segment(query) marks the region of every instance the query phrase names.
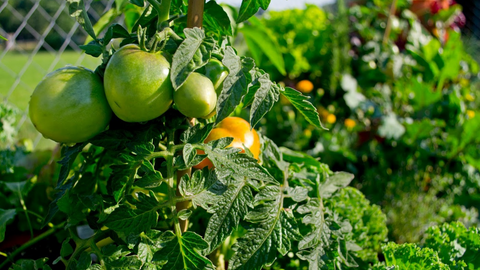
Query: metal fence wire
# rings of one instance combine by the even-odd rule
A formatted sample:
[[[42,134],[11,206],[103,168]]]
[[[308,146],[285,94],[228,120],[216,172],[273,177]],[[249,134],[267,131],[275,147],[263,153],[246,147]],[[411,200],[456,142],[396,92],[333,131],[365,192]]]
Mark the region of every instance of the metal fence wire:
[[[43,138],[34,128],[28,116],[28,104],[30,97],[36,86],[47,73],[66,65],[82,65],[93,69],[99,64],[100,60],[84,54],[78,45],[84,44],[87,34],[73,18],[69,16],[67,0],[0,0],[0,34],[9,41],[0,40],[0,96],[4,106],[13,107],[18,113],[14,127],[18,134],[18,138],[30,138],[35,148],[52,147],[52,142]],[[94,24],[105,11],[111,8],[115,0],[85,0],[85,5],[88,15]]]

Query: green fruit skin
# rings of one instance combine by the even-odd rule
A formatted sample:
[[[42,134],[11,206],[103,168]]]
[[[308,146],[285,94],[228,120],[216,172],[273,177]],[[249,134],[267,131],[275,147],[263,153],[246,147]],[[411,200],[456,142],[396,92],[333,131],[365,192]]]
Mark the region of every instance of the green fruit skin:
[[[137,45],[130,44],[119,49],[110,59],[105,71],[104,79],[105,91],[107,99],[115,115],[122,120],[128,122],[143,122],[151,120],[158,117],[167,111],[170,107],[173,101],[173,88],[169,78],[170,64],[162,54],[142,51]]]
[[[214,58],[213,57],[204,67],[204,73],[212,82],[214,86],[214,87],[218,97],[219,96],[223,88],[223,83],[225,79],[228,75],[228,68],[225,67],[222,63],[222,62]]]
[[[32,122],[38,131],[45,137],[61,143],[76,143],[86,141],[105,130],[111,118],[112,113],[105,96],[103,84],[99,76],[92,71],[82,67],[67,66],[48,74],[37,86],[31,96],[29,104],[29,115]]]
[[[182,86],[177,89],[174,94],[174,101],[178,110],[184,115],[193,118],[199,118],[204,117],[209,114],[215,109],[217,97],[213,84],[208,77],[196,72],[191,73]]]

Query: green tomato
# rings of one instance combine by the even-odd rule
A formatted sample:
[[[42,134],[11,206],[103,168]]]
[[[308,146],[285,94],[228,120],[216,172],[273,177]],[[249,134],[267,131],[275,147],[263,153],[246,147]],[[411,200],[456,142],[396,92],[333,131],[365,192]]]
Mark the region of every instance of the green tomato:
[[[228,74],[228,68],[225,67],[222,63],[222,62],[214,58],[212,58],[204,67],[204,72],[203,74],[207,76],[212,82],[216,91],[217,95],[219,96],[221,92],[223,87],[223,83]]]
[[[88,140],[104,130],[109,123],[112,113],[105,96],[103,84],[100,77],[92,71],[82,67],[67,66],[67,67],[59,69],[47,75],[36,87],[31,97],[29,104],[29,115],[32,122],[38,131],[45,137],[58,142],[67,143],[74,143],[83,142]]]
[[[128,122],[144,122],[158,117],[167,111],[170,107],[173,101],[173,88],[169,78],[170,64],[162,54],[158,53],[150,53],[142,50],[136,45],[130,44],[121,48],[113,54],[106,67],[104,78],[105,91],[108,102],[116,116],[122,120]]]
[[[177,89],[174,94],[174,101],[178,110],[184,115],[188,117],[197,118],[205,117],[215,109],[217,98],[217,96],[213,85],[209,78],[197,72],[193,72],[188,77],[182,86]]]

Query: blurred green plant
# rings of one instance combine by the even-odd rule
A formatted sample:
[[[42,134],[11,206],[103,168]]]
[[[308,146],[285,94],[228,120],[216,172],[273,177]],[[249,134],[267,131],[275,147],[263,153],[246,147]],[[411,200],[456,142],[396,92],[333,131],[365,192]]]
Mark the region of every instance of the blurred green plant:
[[[305,93],[316,105],[322,121],[330,131],[315,130],[283,100],[262,123],[264,132],[280,145],[304,151],[330,165],[333,170],[347,170],[355,174],[354,186],[360,189],[372,203],[381,205],[388,218],[389,239],[401,242],[418,242],[428,226],[459,220],[468,226],[478,224],[478,217],[480,184],[479,139],[475,132],[480,129],[479,102],[477,89],[479,68],[477,63],[467,52],[460,34],[451,22],[460,14],[458,5],[443,8],[433,15],[423,14],[418,17],[410,1],[397,1],[396,11],[391,14],[391,1],[367,1],[346,8],[339,0],[336,14],[329,14],[316,7],[309,6],[304,10],[270,12],[261,19],[271,36],[278,41],[285,60],[287,74],[282,77],[272,64],[261,62],[260,66],[285,84],[293,86],[306,79],[313,83],[313,91]],[[316,14],[320,19],[318,23],[291,23],[305,20],[308,14]],[[430,26],[427,17],[437,22],[435,29]],[[404,219],[407,214],[415,213],[416,219]]]

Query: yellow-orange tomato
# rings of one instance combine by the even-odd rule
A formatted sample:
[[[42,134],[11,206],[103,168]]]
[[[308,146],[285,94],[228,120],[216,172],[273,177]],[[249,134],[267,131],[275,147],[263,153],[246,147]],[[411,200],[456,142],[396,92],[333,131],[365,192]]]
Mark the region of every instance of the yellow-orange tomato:
[[[302,80],[298,82],[296,86],[297,90],[299,90],[301,92],[306,94],[311,92],[314,88],[314,86],[312,82],[308,80]]]
[[[244,146],[248,148],[255,158],[258,159],[260,152],[260,140],[258,135],[256,131],[252,129],[249,123],[245,120],[241,118],[237,117],[228,117],[219,123],[218,127],[213,129],[203,143],[206,143],[226,137],[233,137],[234,139],[228,147],[236,147],[242,149],[242,152],[244,152]],[[206,166],[213,168],[212,162],[208,159],[204,159],[204,160],[193,168],[200,169]],[[200,149],[196,154],[205,154]]]
[[[344,123],[346,127],[350,129],[356,126],[356,124],[355,120],[348,118],[344,120]]]

